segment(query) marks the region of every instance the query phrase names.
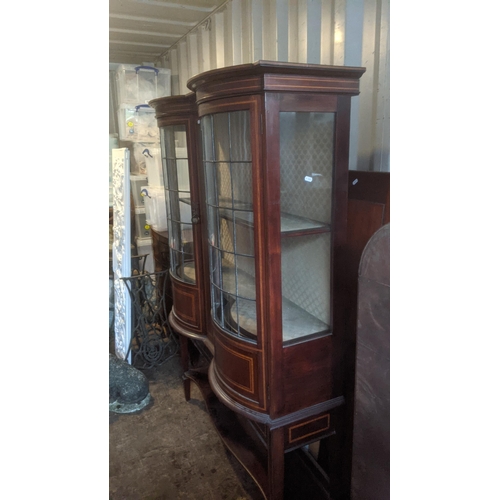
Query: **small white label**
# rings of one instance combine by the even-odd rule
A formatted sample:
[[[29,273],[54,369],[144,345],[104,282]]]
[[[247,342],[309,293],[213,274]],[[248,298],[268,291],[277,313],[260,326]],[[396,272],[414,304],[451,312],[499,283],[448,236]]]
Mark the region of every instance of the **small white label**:
[[[310,176],[305,176],[304,180],[307,182],[312,182],[313,180],[314,179]]]
[[[352,183],[352,185],[354,185],[358,183],[358,179],[355,179]]]

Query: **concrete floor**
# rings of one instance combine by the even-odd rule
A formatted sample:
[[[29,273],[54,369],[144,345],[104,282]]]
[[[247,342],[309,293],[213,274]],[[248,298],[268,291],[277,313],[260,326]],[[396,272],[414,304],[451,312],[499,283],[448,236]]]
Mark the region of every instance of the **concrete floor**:
[[[109,414],[109,500],[263,500],[262,494],[251,478],[222,444],[206,411],[204,402],[197,387],[192,383],[191,402],[185,402],[181,378],[182,372],[178,354],[158,368],[143,371],[149,381],[149,388],[152,400],[149,405],[136,414]]]

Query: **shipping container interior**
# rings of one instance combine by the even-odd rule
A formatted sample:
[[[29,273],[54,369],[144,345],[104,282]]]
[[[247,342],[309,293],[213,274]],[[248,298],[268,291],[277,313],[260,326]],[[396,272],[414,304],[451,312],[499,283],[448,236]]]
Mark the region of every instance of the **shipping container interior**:
[[[154,273],[162,270],[162,243],[162,237],[168,233],[168,228],[160,133],[153,108],[147,103],[154,98],[189,94],[187,80],[205,71],[261,61],[359,67],[367,69],[360,80],[359,93],[351,99],[349,142],[349,183],[362,189],[372,183],[372,174],[379,174],[370,194],[355,192],[349,199],[349,221],[359,222],[361,229],[349,243],[359,263],[364,246],[379,227],[389,222],[389,207],[390,137],[389,0],[186,0],[182,1],[144,0],[109,0],[109,96],[110,354],[129,361],[121,341],[117,345],[115,292],[113,285],[117,255],[114,245],[120,221],[114,208],[118,191],[113,163],[114,151],[125,148],[130,152],[130,198],[126,205],[130,213],[130,242],[133,256],[147,254],[145,271]],[[110,412],[110,499],[135,498],[164,498],[253,500],[267,498],[248,472],[221,444],[211,423],[201,394],[194,387],[191,401],[184,402],[181,363],[178,357],[156,370],[146,370],[154,400],[136,414],[121,415]],[[369,489],[373,499],[387,498],[389,471],[379,464],[377,476],[368,474],[373,482],[357,483],[355,489],[347,479],[344,498],[362,500]],[[300,494],[287,491],[285,499],[314,498],[314,491],[305,488]],[[379,218],[366,220],[366,202]],[[307,451],[318,458],[319,449],[314,442]],[[177,151],[186,151],[186,144],[177,143]],[[370,466],[368,460],[360,466]]]

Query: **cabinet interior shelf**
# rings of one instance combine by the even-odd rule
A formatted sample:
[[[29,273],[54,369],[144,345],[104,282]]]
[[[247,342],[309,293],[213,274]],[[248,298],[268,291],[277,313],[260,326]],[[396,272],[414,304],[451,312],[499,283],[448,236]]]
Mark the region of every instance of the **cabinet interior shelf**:
[[[320,233],[326,233],[330,231],[330,225],[322,222],[283,212],[281,214],[281,232],[282,236],[299,236],[303,234]],[[217,206],[211,205],[214,209],[218,209],[221,217],[229,221],[234,221],[238,224],[253,228],[254,224],[254,215],[251,205],[247,203],[235,202],[234,207],[221,205]],[[191,197],[179,198],[180,202],[191,205]]]
[[[330,231],[330,225],[322,222],[295,215],[281,212],[281,232],[282,236],[299,236],[304,234],[319,233],[326,233]],[[250,205],[246,204],[247,211],[243,208],[243,204],[235,204],[234,210],[230,207],[219,206],[214,208],[219,210],[219,215],[223,218],[229,221],[233,221],[238,224],[253,228],[254,224],[254,215]]]
[[[292,302],[284,298],[282,315],[283,323],[283,342],[292,340],[314,334],[329,331],[330,327],[326,324]],[[251,307],[248,300],[239,303],[237,308],[235,299],[229,301],[228,305],[225,309],[224,313],[229,315],[230,323],[235,325],[239,322],[241,330],[245,332],[251,339],[257,337],[257,324],[256,311],[255,307]],[[255,283],[254,278],[239,269],[237,274],[238,278],[238,293],[240,297],[247,299],[255,295]],[[227,265],[222,265],[222,282],[226,290],[236,290],[235,276],[234,267]],[[191,262],[184,265],[183,276],[194,281],[195,272],[194,267],[194,263]],[[226,298],[231,294],[225,293]]]

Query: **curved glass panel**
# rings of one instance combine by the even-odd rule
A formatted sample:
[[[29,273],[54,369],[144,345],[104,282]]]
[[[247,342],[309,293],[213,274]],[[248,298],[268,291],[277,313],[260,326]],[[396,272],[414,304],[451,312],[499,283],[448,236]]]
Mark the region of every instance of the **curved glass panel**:
[[[166,197],[168,230],[168,234],[170,249],[170,267],[172,274],[182,281],[191,284],[196,283],[196,272],[194,262],[193,233],[192,222],[190,185],[186,127],[181,125],[162,127],[160,136],[162,155],[163,173]]]
[[[208,232],[212,318],[225,331],[237,337],[255,340],[257,334],[255,282],[254,231],[252,176],[252,165],[250,131],[250,111],[238,111],[204,116],[201,121]]]

